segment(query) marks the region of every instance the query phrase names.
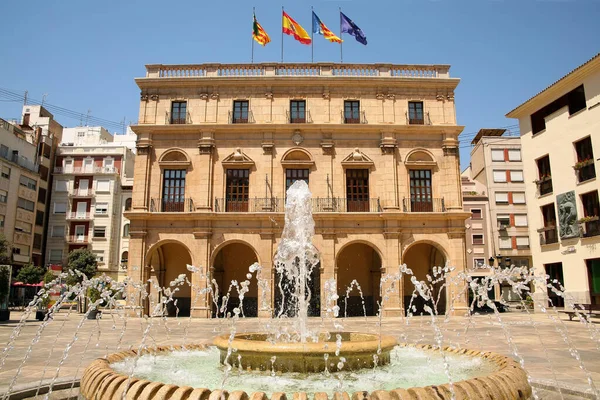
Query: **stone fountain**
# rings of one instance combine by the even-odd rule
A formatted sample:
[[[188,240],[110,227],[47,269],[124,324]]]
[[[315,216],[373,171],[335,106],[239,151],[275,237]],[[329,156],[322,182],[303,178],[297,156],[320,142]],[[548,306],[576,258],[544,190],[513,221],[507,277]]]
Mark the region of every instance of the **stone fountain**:
[[[385,400],[422,399],[528,399],[532,393],[525,371],[513,359],[496,354],[442,346],[398,344],[397,339],[389,335],[334,330],[330,332],[311,328],[308,323],[307,312],[311,294],[309,282],[312,270],[319,257],[312,243],[314,227],[311,211],[311,196],[305,181],[296,181],[287,193],[285,224],[275,260],[276,269],[286,277],[289,284],[286,290],[295,317],[282,319],[282,323],[292,323],[292,334],[281,335],[281,329],[269,332],[236,333],[235,322],[239,318],[240,310],[234,309],[230,334],[218,336],[213,340],[212,346],[198,345],[151,347],[117,353],[97,360],[87,367],[82,377],[80,393],[87,399],[154,399],[247,400],[285,399],[289,396],[295,399],[359,399],[368,398]],[[453,363],[473,364],[477,369],[466,374],[464,379],[453,382],[449,379],[432,380],[437,383],[411,388],[394,387],[395,382],[388,382],[381,387],[359,388],[350,393],[343,390],[343,378],[336,379],[331,372],[342,371],[371,380],[378,380],[377,375],[394,376],[394,368],[401,368],[404,357],[423,358],[426,367],[420,375],[427,375],[427,362],[436,357],[447,373]],[[170,383],[160,375],[155,382],[135,372],[135,367],[148,362],[154,370],[163,371],[181,363],[170,360],[163,366],[159,363],[172,357],[199,357],[195,365],[202,369],[207,363],[207,357],[216,352],[214,359],[223,364],[220,383],[208,382],[210,370],[201,369],[191,374],[202,382],[200,387]],[[278,389],[278,381],[294,379],[304,383],[320,380],[325,382],[321,387],[285,393],[283,388]],[[247,389],[229,386],[228,377],[235,370]],[[252,384],[262,379],[275,382],[269,394]],[[335,317],[338,310],[337,305],[331,308]],[[210,365],[208,369],[217,370],[218,365]]]

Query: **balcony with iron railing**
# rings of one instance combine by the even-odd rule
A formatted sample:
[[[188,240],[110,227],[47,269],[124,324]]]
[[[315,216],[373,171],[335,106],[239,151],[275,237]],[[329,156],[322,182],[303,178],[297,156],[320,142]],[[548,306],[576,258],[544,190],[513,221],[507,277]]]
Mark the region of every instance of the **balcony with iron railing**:
[[[89,188],[87,189],[74,189],[73,191],[69,192],[68,196],[74,198],[85,198],[94,197],[95,193],[94,189],[93,188]]]
[[[65,239],[68,244],[89,244],[90,242],[90,237],[87,235],[66,235]]]
[[[592,237],[600,235],[600,220],[598,216],[588,216],[580,220],[579,224],[582,230],[582,236],[586,238],[588,237]]]
[[[174,114],[167,111],[165,117],[165,124],[169,125],[170,124],[193,124],[189,111],[186,111],[185,115],[181,115],[181,113],[176,113]]]
[[[312,123],[313,121],[310,112],[310,110],[306,110],[304,113],[298,112],[291,112],[288,110],[286,110],[286,120],[288,123],[295,124],[299,124]]]
[[[541,228],[537,229],[540,239],[540,245],[548,245],[558,243],[558,234],[557,227],[554,225],[548,224],[550,225],[545,226]]]
[[[367,124],[368,122],[365,111],[361,110],[357,112],[346,112],[343,110],[341,110],[341,122],[344,124]]]
[[[403,211],[411,213],[432,212],[446,212],[444,198],[417,199],[403,198]]]
[[[541,178],[533,182],[537,185],[538,193],[538,197],[543,196],[549,194],[553,192],[552,177],[548,175],[544,175],[546,176],[539,177]]]
[[[68,211],[65,216],[66,220],[90,220],[94,217],[93,216],[90,212],[88,212]]]
[[[331,212],[335,213],[370,212],[382,212],[382,207],[378,198],[359,200],[349,200],[345,198],[317,198],[311,198],[313,213],[324,213]],[[214,212],[249,212],[253,213],[260,212],[284,212],[284,200],[277,198],[249,198],[246,200],[232,200],[225,198],[216,198],[215,203]]]
[[[406,121],[407,125],[432,125],[431,119],[428,111],[420,115],[419,115],[411,117],[408,112],[405,112]]]
[[[104,166],[82,167],[61,167],[55,166],[53,170],[54,174],[72,174],[76,175],[97,174],[119,174],[119,169],[113,166]]]
[[[151,199],[150,208],[150,212],[156,213],[160,212],[175,213],[188,213],[194,211],[194,201],[190,198],[167,198],[155,198]]]
[[[39,164],[24,157],[15,152],[11,152],[10,148],[6,147],[2,147],[0,150],[0,157],[6,160],[16,164],[32,172],[37,173],[39,170]]]
[[[244,124],[255,123],[255,120],[253,115],[252,110],[248,110],[248,112],[246,113],[238,113],[230,110],[228,113],[228,123],[231,124]]]

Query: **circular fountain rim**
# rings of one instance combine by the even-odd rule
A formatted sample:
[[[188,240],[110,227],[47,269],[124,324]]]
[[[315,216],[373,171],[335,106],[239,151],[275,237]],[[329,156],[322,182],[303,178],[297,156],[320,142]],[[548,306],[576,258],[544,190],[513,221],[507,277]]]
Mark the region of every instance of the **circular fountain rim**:
[[[111,364],[137,355],[169,353],[180,350],[202,350],[208,348],[207,344],[185,345],[178,345],[147,348],[140,351],[132,350],[116,353],[97,359],[86,368],[81,379],[80,392],[86,399],[99,398],[110,400],[122,400],[124,391],[128,389],[127,398],[150,399],[168,398],[174,400],[180,400],[193,397],[209,399],[240,400],[246,399],[259,400],[270,400],[264,392],[248,393],[241,391],[214,390],[154,382],[118,373],[112,369]],[[533,394],[526,373],[516,361],[509,357],[494,353],[446,346],[442,348],[443,352],[482,358],[496,365],[499,369],[487,375],[456,382],[415,388],[373,391],[371,398],[381,400],[393,398],[410,399],[452,399],[452,387],[458,398],[478,398],[501,399],[505,398],[528,399]],[[439,351],[440,347],[424,344],[411,344],[399,343],[403,347],[413,347],[428,351]],[[283,400],[287,398],[285,393],[272,393],[271,400]],[[325,393],[315,393],[314,399],[326,400],[329,396]],[[339,396],[335,395],[331,398],[355,398],[344,392]],[[306,393],[299,393],[299,398],[307,398]],[[366,392],[360,392],[358,398],[363,398]]]

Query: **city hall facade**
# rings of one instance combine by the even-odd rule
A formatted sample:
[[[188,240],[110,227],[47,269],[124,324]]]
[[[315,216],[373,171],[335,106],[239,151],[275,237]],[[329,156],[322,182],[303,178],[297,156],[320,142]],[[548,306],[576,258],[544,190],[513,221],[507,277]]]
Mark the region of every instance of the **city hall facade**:
[[[260,263],[262,285],[253,277],[243,301],[245,316],[269,317],[277,312],[279,278],[273,263],[283,227],[286,189],[297,180],[306,180],[311,191],[315,230],[314,243],[321,256],[310,281],[312,294],[311,315],[319,315],[326,308],[325,282],[335,278],[342,308],[350,316],[364,313],[359,292],[354,285],[346,300],[345,295],[354,278],[361,287],[367,315],[376,315],[384,293],[384,316],[404,315],[414,289],[408,277],[393,287],[389,285],[405,263],[421,281],[433,273],[433,266],[453,265],[453,276],[465,270],[465,213],[462,206],[458,146],[458,136],[464,127],[457,125],[454,98],[459,79],[450,77],[448,65],[330,64],[261,64],[146,65],[146,76],[135,80],[141,91],[139,122],[131,128],[138,135],[132,209],[124,215],[131,221],[128,275],[134,280],[148,282],[149,299],[138,300],[146,313],[162,300],[154,285],[165,286],[184,273],[193,286],[182,285],[175,294],[180,315],[207,317],[219,315],[213,300],[201,290],[216,283],[222,296],[233,280],[244,281],[252,263]],[[452,301],[456,310],[467,305],[461,285],[440,289],[439,298],[436,311],[443,313]],[[230,291],[229,310],[239,304],[237,290]],[[188,271],[187,263],[202,268],[203,273]],[[423,304],[413,301],[418,310]]]

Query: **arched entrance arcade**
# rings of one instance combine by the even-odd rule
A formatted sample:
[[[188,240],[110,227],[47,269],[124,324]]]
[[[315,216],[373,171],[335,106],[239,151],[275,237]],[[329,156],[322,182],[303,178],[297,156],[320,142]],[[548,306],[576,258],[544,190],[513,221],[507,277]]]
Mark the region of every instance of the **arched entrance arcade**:
[[[257,254],[251,246],[243,242],[233,242],[225,245],[218,249],[214,256],[212,266],[212,278],[216,281],[218,288],[213,284],[214,298],[212,295],[209,300],[212,304],[212,317],[221,317],[233,312],[233,309],[240,306],[239,290],[241,290],[241,283],[248,280],[247,276],[250,266],[258,261]],[[257,317],[258,313],[258,286],[255,273],[250,280],[249,291],[244,294],[242,308],[243,316],[248,317]],[[227,305],[223,306],[225,300]]]
[[[341,249],[336,259],[338,305],[340,309],[340,316],[373,316],[378,314],[381,299],[380,294],[382,260],[377,250],[367,243],[355,242],[349,244]]]
[[[433,267],[444,267],[447,260],[443,251],[435,245],[424,242],[420,242],[412,245],[404,252],[403,261],[412,272],[418,281],[423,281],[431,285],[427,278],[427,274],[433,278]],[[418,292],[416,297],[412,298],[413,293],[415,293],[415,287],[411,280],[411,276],[404,275],[403,280],[404,297],[403,298],[405,310],[410,311],[414,315],[428,314],[424,308],[427,305],[436,310],[438,314],[444,314],[446,310],[446,293],[445,280],[439,280],[439,276],[435,277],[440,281],[433,285],[432,300],[425,301]]]

